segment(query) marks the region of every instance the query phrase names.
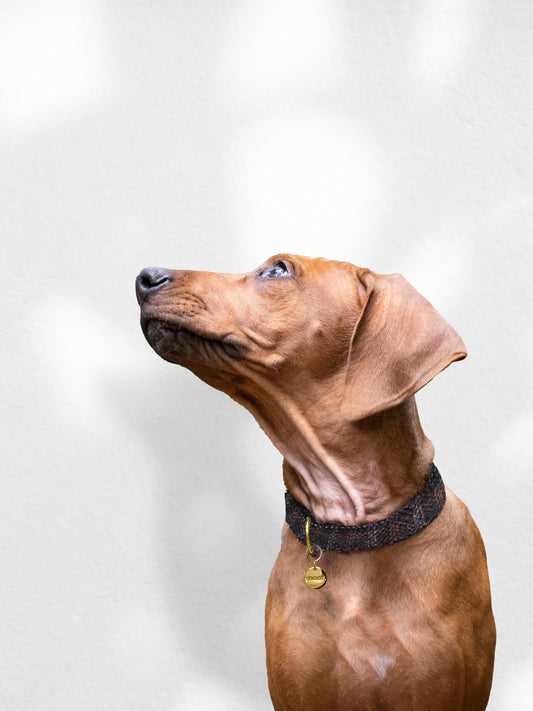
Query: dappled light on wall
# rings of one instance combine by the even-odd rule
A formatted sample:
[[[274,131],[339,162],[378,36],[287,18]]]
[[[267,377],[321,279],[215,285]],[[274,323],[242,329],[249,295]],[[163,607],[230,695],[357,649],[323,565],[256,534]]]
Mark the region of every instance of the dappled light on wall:
[[[229,182],[238,237],[268,244],[270,252],[278,250],[307,254],[321,252],[325,238],[342,252],[342,243],[349,244],[355,231],[368,235],[376,228],[385,189],[381,154],[370,135],[351,118],[328,110],[301,110],[261,119],[242,128],[235,138],[232,146]]]
[[[424,3],[423,8],[414,27],[412,65],[413,73],[427,80],[428,86],[436,88],[452,84],[463,71],[465,61],[477,45],[477,37],[481,31],[480,22],[482,18],[479,13],[477,0],[466,2],[462,0],[432,0]]]
[[[228,186],[236,238],[246,244],[268,241],[273,252],[277,249],[308,254],[320,252],[325,237],[343,252],[357,229],[368,234],[375,230],[384,196],[383,156],[373,136],[371,127],[358,120],[345,101],[332,100],[331,91],[349,77],[350,66],[346,53],[346,37],[337,6],[296,1],[288,4],[277,2],[279,13],[260,3],[245,4],[241,7],[221,48],[218,76],[228,95],[234,97],[236,107],[247,119],[237,121],[228,146]],[[257,259],[255,251],[251,249],[250,260]]]
[[[0,83],[1,91],[0,114],[0,129],[14,133],[31,134],[41,128],[75,116],[102,101],[111,77],[102,24],[102,8],[100,0],[58,0],[42,3],[37,0],[25,0],[19,3],[10,3],[0,12]]]

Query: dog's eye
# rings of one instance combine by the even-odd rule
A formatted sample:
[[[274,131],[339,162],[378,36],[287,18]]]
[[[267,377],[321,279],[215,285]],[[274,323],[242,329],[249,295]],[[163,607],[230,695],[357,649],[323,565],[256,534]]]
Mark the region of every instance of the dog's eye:
[[[266,267],[260,272],[259,277],[263,279],[273,279],[280,278],[291,277],[292,275],[288,266],[284,261],[278,261],[273,264]]]

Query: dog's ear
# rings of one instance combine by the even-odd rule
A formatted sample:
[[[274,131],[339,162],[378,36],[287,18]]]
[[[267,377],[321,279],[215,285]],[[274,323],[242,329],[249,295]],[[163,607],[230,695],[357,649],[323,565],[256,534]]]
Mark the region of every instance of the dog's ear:
[[[359,290],[366,289],[366,300],[353,332],[346,370],[344,396],[341,405],[341,413],[344,418],[354,421],[359,420],[396,405],[415,393],[452,362],[466,357],[466,351],[463,341],[454,330],[424,297],[420,294],[399,274],[379,275],[362,270],[357,277]]]

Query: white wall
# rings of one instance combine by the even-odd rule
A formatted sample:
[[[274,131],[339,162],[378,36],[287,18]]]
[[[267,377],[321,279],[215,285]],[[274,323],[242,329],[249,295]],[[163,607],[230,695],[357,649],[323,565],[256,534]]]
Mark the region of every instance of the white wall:
[[[469,347],[469,358],[446,371],[421,393],[419,403],[425,429],[436,445],[436,461],[448,484],[469,504],[487,544],[499,638],[491,711],[529,710],[533,691],[530,524],[532,506],[533,406],[531,402],[533,165],[533,4],[519,0],[328,0],[3,0],[0,7],[0,209],[2,256],[2,425],[0,633],[0,706],[9,710],[76,711],[262,710],[270,708],[264,668],[263,606],[268,574],[278,548],[283,512],[281,458],[248,413],[186,372],[157,358],[142,338],[132,283],[145,265],[246,272],[278,250],[349,260],[380,272],[401,271],[455,326]]]

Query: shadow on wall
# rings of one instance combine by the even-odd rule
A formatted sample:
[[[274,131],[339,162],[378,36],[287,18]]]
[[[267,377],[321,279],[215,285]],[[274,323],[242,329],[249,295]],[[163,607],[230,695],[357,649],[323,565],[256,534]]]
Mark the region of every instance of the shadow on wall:
[[[168,617],[179,645],[185,649],[190,670],[198,675],[194,703],[199,704],[205,693],[204,685],[229,688],[234,698],[259,709],[268,699],[263,645],[256,644],[262,635],[264,602],[268,575],[279,546],[280,518],[261,494],[256,471],[250,471],[253,461],[243,442],[251,416],[225,395],[212,389],[179,367],[163,363],[160,375],[114,393],[115,404],[151,453],[150,464],[161,495],[159,517],[160,542],[156,552]],[[280,502],[282,497],[281,456],[268,452],[273,462],[269,474],[279,480]],[[238,681],[241,677],[248,680],[244,690]],[[188,679],[183,679],[183,688],[187,688]]]

